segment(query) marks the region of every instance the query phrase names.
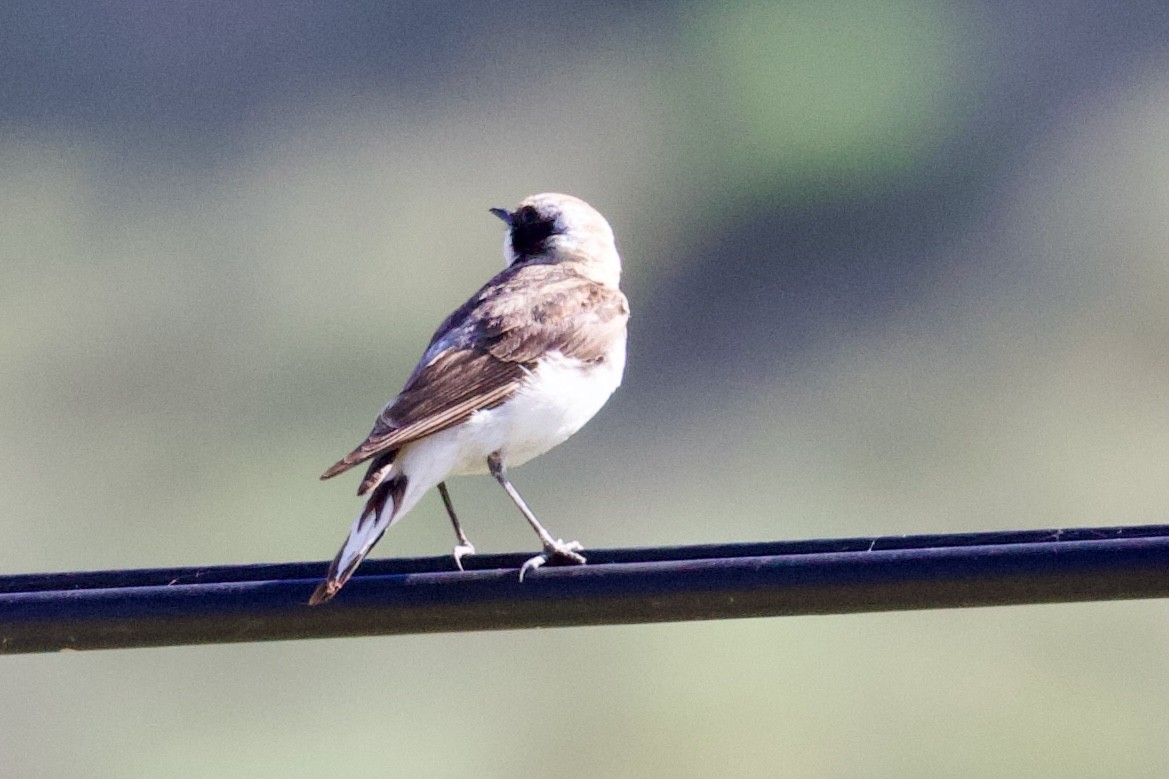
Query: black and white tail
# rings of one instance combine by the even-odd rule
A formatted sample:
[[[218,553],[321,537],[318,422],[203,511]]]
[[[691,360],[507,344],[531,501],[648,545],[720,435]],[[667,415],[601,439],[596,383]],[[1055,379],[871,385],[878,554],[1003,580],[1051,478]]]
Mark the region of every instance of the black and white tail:
[[[393,521],[405,490],[407,481],[404,475],[400,474],[383,481],[374,487],[363,510],[352,526],[346,541],[329,567],[325,580],[318,586],[309,600],[308,605],[317,605],[331,600],[350,578],[355,570]]]

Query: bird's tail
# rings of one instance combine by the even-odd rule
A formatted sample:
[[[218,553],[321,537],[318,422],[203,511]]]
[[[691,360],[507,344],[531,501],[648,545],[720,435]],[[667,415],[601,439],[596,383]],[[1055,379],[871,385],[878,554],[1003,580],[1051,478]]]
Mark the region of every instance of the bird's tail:
[[[352,525],[347,539],[330,566],[326,578],[315,590],[308,603],[313,606],[331,600],[350,578],[358,566],[391,524],[401,504],[407,481],[404,475],[398,474],[383,481],[373,489],[362,512]]]

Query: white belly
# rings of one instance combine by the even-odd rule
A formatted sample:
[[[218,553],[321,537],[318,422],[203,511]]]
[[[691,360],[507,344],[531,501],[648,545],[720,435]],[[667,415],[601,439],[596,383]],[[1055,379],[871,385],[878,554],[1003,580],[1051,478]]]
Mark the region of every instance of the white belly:
[[[602,363],[583,366],[577,361],[556,354],[545,360],[520,392],[505,404],[487,413],[495,416],[487,425],[502,427],[506,432],[500,448],[505,467],[517,466],[545,452],[569,438],[596,414],[620,384],[624,365],[624,343],[619,352]]]
[[[416,482],[429,482],[427,489],[450,475],[485,474],[487,457],[497,451],[501,452],[504,467],[517,466],[545,452],[566,440],[596,414],[621,383],[625,359],[625,344],[622,340],[601,363],[587,365],[554,352],[546,357],[514,396],[497,408],[475,412],[466,422],[405,447],[398,459],[398,467]]]

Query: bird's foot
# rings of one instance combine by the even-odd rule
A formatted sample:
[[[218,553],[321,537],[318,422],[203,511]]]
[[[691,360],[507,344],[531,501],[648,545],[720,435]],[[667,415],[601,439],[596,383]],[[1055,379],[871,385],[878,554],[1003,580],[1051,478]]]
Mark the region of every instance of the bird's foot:
[[[544,553],[535,556],[526,561],[521,567],[518,579],[522,582],[527,574],[554,560],[560,563],[582,565],[586,563],[586,558],[579,553],[583,548],[578,541],[566,542],[557,539],[554,543],[546,544]]]
[[[456,567],[461,571],[465,571],[462,561],[463,557],[474,555],[476,552],[474,545],[469,542],[459,543],[454,547],[452,552]]]

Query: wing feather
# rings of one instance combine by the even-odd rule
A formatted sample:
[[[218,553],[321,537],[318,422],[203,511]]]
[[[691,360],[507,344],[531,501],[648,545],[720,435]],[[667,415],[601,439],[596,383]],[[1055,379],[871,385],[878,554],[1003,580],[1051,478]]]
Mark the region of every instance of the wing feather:
[[[321,478],[330,478],[380,453],[397,449],[406,444],[463,422],[477,410],[493,408],[505,401],[518,387],[523,375],[523,366],[498,360],[489,354],[470,350],[453,349],[443,353],[414,376],[403,391],[378,417],[370,434],[360,445],[328,469]]]
[[[513,265],[494,278],[443,323],[400,395],[381,411],[369,436],[359,446],[328,469],[320,478],[327,479],[364,461],[463,422],[476,411],[501,405],[517,390],[539,357],[552,349],[589,363],[603,358],[616,338],[624,338],[628,309],[624,294],[557,265]]]

